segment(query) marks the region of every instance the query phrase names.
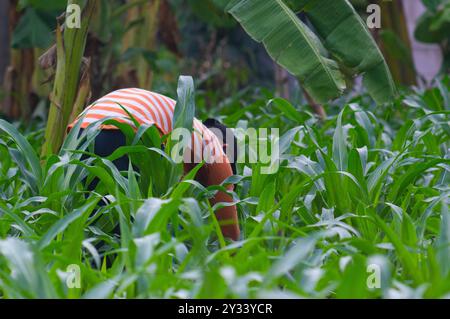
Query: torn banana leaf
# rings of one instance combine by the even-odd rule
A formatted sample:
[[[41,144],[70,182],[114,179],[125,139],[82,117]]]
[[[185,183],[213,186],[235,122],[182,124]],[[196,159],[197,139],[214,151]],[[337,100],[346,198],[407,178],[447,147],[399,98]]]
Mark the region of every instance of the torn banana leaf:
[[[325,47],[341,63],[352,70],[355,74],[363,74],[363,78],[364,84],[370,94],[378,104],[391,101],[396,93],[395,85],[386,62],[380,50],[365,24],[353,7],[347,0],[301,0],[305,12],[322,40]]]
[[[255,41],[263,43],[269,54],[274,60],[292,74],[296,76],[313,99],[320,103],[326,102],[341,95],[346,88],[343,75],[340,71],[337,62],[329,58],[329,54],[317,36],[308,28],[282,0],[234,0],[229,3],[227,10],[243,27],[246,31]]]

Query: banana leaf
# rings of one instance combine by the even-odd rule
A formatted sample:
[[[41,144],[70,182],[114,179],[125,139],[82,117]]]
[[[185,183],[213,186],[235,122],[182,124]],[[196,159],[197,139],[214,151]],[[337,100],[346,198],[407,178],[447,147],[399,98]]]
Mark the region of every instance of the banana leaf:
[[[282,0],[232,0],[226,9],[243,27],[246,31],[255,41],[263,43],[269,54],[275,61],[299,79],[305,89],[313,99],[320,103],[326,102],[341,95],[346,87],[344,77],[339,69],[338,63],[330,58],[328,53],[317,36],[308,28]]]
[[[289,7],[281,0],[232,0],[226,9],[257,42],[262,42],[270,55],[276,62],[298,78],[302,85],[315,101],[322,103],[341,95],[345,88],[344,77],[339,68],[351,70],[352,75],[362,74],[364,83],[369,93],[378,104],[391,101],[396,93],[395,85],[386,62],[381,52],[364,23],[352,6],[347,0],[299,0],[289,2],[295,11],[304,11],[311,22],[317,35],[303,23]]]
[[[386,62],[380,50],[365,24],[348,0],[302,0],[305,12],[312,23],[316,31],[323,41],[324,45],[340,63],[351,69],[355,75],[359,74],[363,74],[363,81],[369,93],[378,104],[392,100],[396,93],[396,89],[390,72]]]

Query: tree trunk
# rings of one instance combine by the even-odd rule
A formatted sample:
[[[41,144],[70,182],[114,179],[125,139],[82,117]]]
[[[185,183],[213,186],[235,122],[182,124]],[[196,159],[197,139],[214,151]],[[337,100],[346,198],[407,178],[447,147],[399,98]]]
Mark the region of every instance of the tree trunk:
[[[276,92],[278,96],[287,100],[290,98],[289,81],[289,73],[283,68],[276,63],[274,61],[275,80]]]
[[[327,117],[326,111],[325,110],[323,106],[315,102],[313,98],[310,96],[306,90],[302,89],[303,92],[308,102],[310,107],[312,110],[321,121],[324,121]]]
[[[3,87],[6,95],[0,105],[0,112],[12,120],[16,119],[20,119],[28,120],[31,116],[32,110],[30,100],[32,88],[32,80],[34,69],[34,49],[25,49],[21,50],[9,48],[9,42],[7,42],[9,53],[9,63],[6,67],[5,72],[0,75],[3,79]],[[12,0],[9,6],[8,17],[9,29],[3,31],[11,35],[19,21],[21,13],[16,10],[18,0]]]
[[[382,28],[378,34],[381,48],[388,64],[394,79],[398,83],[405,85],[414,85],[416,82],[416,73],[411,52],[411,45],[403,5],[401,1],[390,1],[390,2],[378,0],[379,4],[381,7]]]
[[[134,28],[128,32],[123,39],[122,51],[125,52],[130,48],[140,48],[150,52],[155,50],[158,30],[161,0],[152,0],[145,3],[133,6],[127,13],[126,20],[126,25],[139,19],[143,20],[142,25]],[[123,83],[127,83],[127,86],[137,86],[144,89],[151,89],[153,82],[153,73],[151,67],[142,54],[141,54],[125,65],[120,67],[120,78]],[[128,0],[129,5],[134,3],[140,0]]]

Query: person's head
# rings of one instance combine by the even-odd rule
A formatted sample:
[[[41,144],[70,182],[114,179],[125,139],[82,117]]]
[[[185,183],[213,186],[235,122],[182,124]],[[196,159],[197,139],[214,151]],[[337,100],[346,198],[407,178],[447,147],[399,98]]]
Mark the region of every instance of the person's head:
[[[229,147],[231,152],[232,149],[232,156],[229,160],[234,174],[236,175],[237,149],[237,140],[232,130],[219,121],[213,118],[209,118],[202,123],[215,134],[219,137],[219,140],[222,144],[223,149],[226,154]],[[234,145],[230,145],[231,142]]]

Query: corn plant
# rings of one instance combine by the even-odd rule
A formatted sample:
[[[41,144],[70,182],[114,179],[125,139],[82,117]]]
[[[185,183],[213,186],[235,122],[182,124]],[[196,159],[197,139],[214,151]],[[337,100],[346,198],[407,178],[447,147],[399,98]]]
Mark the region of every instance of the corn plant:
[[[47,156],[57,152],[62,144],[65,134],[66,128],[72,116],[78,115],[73,111],[84,107],[85,99],[87,95],[88,87],[88,74],[83,77],[84,81],[80,82],[80,74],[89,25],[97,3],[96,1],[69,0],[68,5],[74,4],[83,8],[83,15],[80,28],[65,28],[64,33],[59,25],[56,32],[56,43],[57,61],[55,78],[53,90],[50,98],[51,102],[48,118],[44,144],[42,150],[42,156]]]
[[[449,181],[449,81],[445,79],[435,87],[426,91],[405,91],[390,107],[375,107],[367,96],[348,97],[330,109],[330,116],[321,123],[308,112],[306,106],[294,104],[257,89],[222,104],[222,120],[233,127],[280,127],[281,169],[270,175],[261,174],[261,163],[242,163],[238,165],[238,174],[225,182],[236,184],[232,194],[238,207],[242,238],[235,243],[223,238],[208,199],[224,186],[205,187],[194,180],[195,171],[183,177],[160,146],[161,138],[152,127],[143,127],[134,132],[130,127],[105,117],[103,124],[116,124],[127,137],[127,144],[107,158],[98,157],[93,152],[92,143],[102,122],[93,125],[80,134],[78,125],[68,135],[59,152],[41,162],[37,150],[42,137],[35,134],[23,134],[13,125],[0,120],[0,297],[5,298],[255,298],[307,297],[312,298],[441,298],[450,295],[450,214],[448,209]],[[127,153],[138,167],[119,172],[111,162]],[[94,191],[88,191],[88,186],[94,178],[100,180]]]

